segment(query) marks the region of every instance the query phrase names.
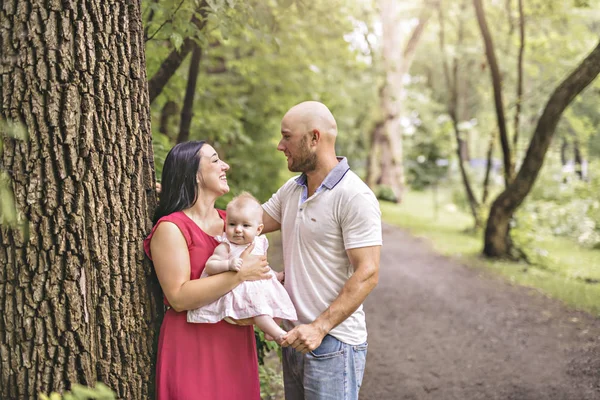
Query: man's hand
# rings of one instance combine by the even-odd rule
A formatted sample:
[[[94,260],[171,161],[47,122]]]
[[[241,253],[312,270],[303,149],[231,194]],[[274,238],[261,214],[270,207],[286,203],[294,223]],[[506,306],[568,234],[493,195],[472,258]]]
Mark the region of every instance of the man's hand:
[[[304,354],[314,350],[319,347],[324,337],[327,333],[322,329],[312,324],[306,324],[297,326],[291,330],[284,336],[284,340],[281,344],[282,347],[292,346],[296,351],[302,352]]]

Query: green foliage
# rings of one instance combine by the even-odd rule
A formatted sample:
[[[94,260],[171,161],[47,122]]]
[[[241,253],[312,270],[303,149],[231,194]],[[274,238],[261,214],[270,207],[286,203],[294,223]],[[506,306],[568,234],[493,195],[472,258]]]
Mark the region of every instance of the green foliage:
[[[266,340],[263,332],[257,327],[255,327],[255,336],[257,348],[258,359],[259,365],[264,365],[265,357],[268,353],[274,350],[280,355],[281,349],[274,341],[268,341]]]
[[[373,107],[377,104],[376,77],[364,55],[364,50],[355,45],[349,35],[356,31],[355,23],[365,13],[361,7],[345,1],[265,1],[236,2],[209,1],[207,26],[201,31],[186,22],[195,5],[186,0],[175,15],[176,22],[164,24],[160,34],[146,44],[148,76],[152,76],[174,46],[168,37],[174,31],[183,38],[191,35],[197,39],[203,50],[195,96],[190,140],[206,139],[232,167],[227,176],[233,192],[219,201],[222,207],[233,195],[246,189],[262,201],[268,199],[287,177],[285,158],[275,150],[280,134],[280,120],[290,107],[304,100],[319,100],[328,105],[336,117],[340,134],[337,143],[339,154],[362,160],[367,155],[366,134],[371,128]],[[161,136],[159,132],[162,109],[170,100],[181,107],[187,83],[188,63],[187,59],[152,106],[153,130],[157,171],[161,166],[161,155],[173,145],[179,125],[179,114],[175,114],[166,125],[169,134]],[[171,16],[176,6],[165,0],[149,1],[145,3],[145,18],[151,32]],[[148,17],[152,9],[156,10],[150,23]]]
[[[165,159],[168,153],[172,146],[169,138],[165,135],[158,132],[155,132],[152,139],[154,154],[155,170],[158,182],[160,181],[162,174],[162,170],[164,165]]]
[[[435,184],[438,184],[443,177],[448,173],[448,154],[443,154],[443,150],[440,147],[438,142],[433,142],[423,141],[411,147],[411,154],[406,163],[408,171],[408,180],[414,189],[421,190]]]
[[[390,202],[396,203],[398,200],[393,190],[390,186],[384,185],[379,185],[375,188],[374,192],[377,198],[377,199]]]
[[[597,196],[600,191],[600,175],[592,175],[589,181],[583,181],[576,178],[573,173],[564,174],[559,167],[544,168],[529,197],[516,215],[513,230],[515,242],[528,251],[543,255],[548,252],[543,249],[539,249],[536,243],[543,242],[545,237],[550,236],[567,237],[583,246],[592,247],[600,247],[600,201]],[[597,170],[597,166],[593,165],[593,169]]]
[[[40,394],[38,398],[40,400],[93,400],[91,399],[100,400],[115,400],[117,395],[107,386],[99,382],[98,381],[93,389],[79,384],[72,384],[71,390],[61,395],[55,392],[51,393],[49,396],[45,394]]]
[[[260,391],[262,400],[279,400],[284,398],[284,389],[282,372],[268,365],[259,365]]]

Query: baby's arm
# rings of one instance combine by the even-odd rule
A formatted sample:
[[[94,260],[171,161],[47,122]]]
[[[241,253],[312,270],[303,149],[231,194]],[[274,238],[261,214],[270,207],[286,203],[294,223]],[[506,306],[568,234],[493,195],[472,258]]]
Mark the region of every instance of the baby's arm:
[[[241,267],[242,260],[238,258],[231,260],[228,259],[229,250],[229,246],[224,243],[219,244],[214,251],[212,256],[207,260],[205,268],[207,275],[213,275],[232,270],[239,271],[240,265]]]

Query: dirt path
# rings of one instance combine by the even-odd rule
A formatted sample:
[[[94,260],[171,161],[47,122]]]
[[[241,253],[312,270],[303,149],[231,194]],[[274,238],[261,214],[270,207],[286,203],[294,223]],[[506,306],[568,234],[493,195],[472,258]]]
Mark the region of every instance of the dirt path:
[[[435,254],[425,241],[415,238],[396,228],[384,225],[384,242],[379,285],[365,303],[369,333],[369,349],[366,369],[360,400],[439,399],[474,400],[478,399],[553,400],[577,400],[600,399],[600,320],[583,313],[571,310],[531,289],[511,286],[500,279],[484,274],[481,270],[465,267],[458,262]]]

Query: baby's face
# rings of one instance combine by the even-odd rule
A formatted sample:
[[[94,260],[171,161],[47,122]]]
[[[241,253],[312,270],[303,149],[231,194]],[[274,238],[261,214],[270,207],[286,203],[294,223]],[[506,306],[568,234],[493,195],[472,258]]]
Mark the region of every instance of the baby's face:
[[[227,209],[226,230],[226,234],[229,241],[235,244],[243,245],[251,243],[256,236],[260,234],[263,228],[260,213],[254,207],[231,207]]]

